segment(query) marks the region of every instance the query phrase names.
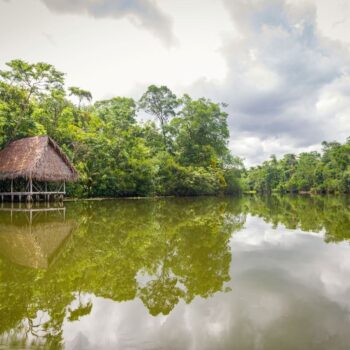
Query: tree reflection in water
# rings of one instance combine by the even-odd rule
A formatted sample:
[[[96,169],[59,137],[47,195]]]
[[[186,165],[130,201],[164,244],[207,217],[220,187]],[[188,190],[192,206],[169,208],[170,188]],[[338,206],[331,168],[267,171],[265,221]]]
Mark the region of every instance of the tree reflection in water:
[[[270,197],[217,198],[119,200],[115,201],[67,203],[66,219],[61,222],[56,218],[41,215],[31,226],[18,218],[10,225],[4,213],[0,213],[0,238],[7,242],[6,251],[0,261],[0,343],[23,347],[31,341],[34,347],[61,348],[63,336],[62,326],[64,322],[73,322],[89,314],[94,307],[90,295],[111,299],[118,302],[139,298],[153,316],[169,314],[181,300],[189,304],[196,296],[207,298],[218,292],[228,291],[226,284],[230,279],[229,271],[231,259],[229,240],[234,232],[242,229],[248,214],[260,217],[274,226],[283,225],[288,228],[316,232],[325,231],[325,242],[331,242],[350,239],[350,222],[349,199],[340,197]],[[19,262],[16,256],[20,244],[22,254],[33,257],[33,246],[24,242],[33,242],[28,235],[37,232],[34,241],[46,231],[39,228],[50,224],[51,246],[40,245],[44,256],[54,262],[46,266],[29,264],[24,266],[26,261],[34,261],[23,256]],[[67,223],[75,227],[74,232],[67,237]],[[18,236],[9,238],[11,225]],[[55,252],[52,241],[58,247]],[[40,238],[44,242],[49,242],[46,238]],[[59,244],[61,240],[69,243]]]
[[[4,258],[0,260],[1,287],[0,292],[0,331],[2,335],[2,343],[22,344],[31,339],[37,346],[44,345],[51,348],[60,348],[62,341],[62,327],[64,320],[73,321],[90,313],[93,307],[91,300],[85,300],[84,295],[91,294],[120,302],[140,298],[152,315],[168,314],[181,299],[188,303],[196,296],[207,297],[223,290],[225,282],[229,281],[229,269],[231,258],[229,242],[232,232],[241,228],[245,219],[234,201],[206,198],[189,200],[182,199],[96,202],[84,202],[68,204],[65,222],[74,220],[77,226],[70,244],[66,246],[55,263],[46,270],[29,268],[15,264]],[[58,236],[60,225],[56,223],[57,230],[52,226],[51,235]],[[42,216],[32,227],[39,227],[46,219]],[[22,224],[22,230],[28,229],[27,224]]]
[[[276,229],[277,225],[282,225],[288,229],[299,229],[305,232],[325,232],[325,242],[338,242],[346,240],[350,240],[350,196],[297,196],[272,196],[260,197],[254,196],[245,199],[246,204],[244,207],[244,212],[262,218],[265,222],[271,223]]]

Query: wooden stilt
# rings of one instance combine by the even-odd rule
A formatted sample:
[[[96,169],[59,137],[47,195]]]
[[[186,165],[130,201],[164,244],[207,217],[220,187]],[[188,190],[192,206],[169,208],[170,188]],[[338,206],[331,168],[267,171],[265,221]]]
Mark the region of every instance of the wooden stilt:
[[[11,201],[12,203],[14,199],[13,192],[13,179],[11,179]]]
[[[30,176],[29,181],[29,191],[31,195],[33,191],[33,186],[32,179]]]
[[[11,179],[9,186],[10,188],[8,192],[0,192],[0,203],[10,199],[12,203],[16,201],[21,202],[31,202],[33,201],[38,202],[43,201],[47,202],[54,201],[63,201],[66,191],[66,187],[65,182],[60,183],[59,186],[54,187],[50,188],[49,184],[45,183],[41,184],[36,182],[29,176],[26,182],[25,188],[18,188],[21,184],[21,182],[14,182],[17,180]]]

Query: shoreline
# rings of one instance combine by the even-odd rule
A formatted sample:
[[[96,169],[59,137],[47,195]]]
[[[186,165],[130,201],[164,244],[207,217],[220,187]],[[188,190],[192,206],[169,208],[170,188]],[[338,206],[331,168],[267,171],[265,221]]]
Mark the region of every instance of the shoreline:
[[[143,199],[150,200],[155,199],[178,198],[196,198],[207,197],[226,198],[231,197],[236,198],[242,196],[249,196],[253,195],[260,196],[276,196],[274,195],[281,196],[349,196],[349,193],[317,193],[309,192],[305,191],[296,193],[272,193],[266,194],[253,191],[247,191],[240,194],[232,195],[209,195],[187,196],[177,196],[173,195],[165,196],[146,196],[138,197],[134,196],[128,197],[100,197],[78,198],[74,198],[68,197],[63,200],[65,202],[90,201],[96,201],[119,200],[145,200]]]

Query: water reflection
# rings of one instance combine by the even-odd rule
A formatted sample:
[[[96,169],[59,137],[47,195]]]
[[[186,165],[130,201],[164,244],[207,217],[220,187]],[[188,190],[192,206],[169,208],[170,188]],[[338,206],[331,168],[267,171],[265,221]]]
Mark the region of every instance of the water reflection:
[[[261,238],[262,220],[277,232],[287,234],[279,227],[316,234],[327,242],[350,240],[350,225],[349,202],[347,198],[324,197],[245,197],[239,199],[223,198],[172,199],[154,200],[131,200],[67,203],[65,215],[60,211],[33,213],[32,222],[28,221],[28,212],[11,212],[0,212],[0,343],[14,347],[75,348],[88,348],[92,338],[98,338],[91,329],[113,314],[112,310],[120,310],[123,301],[132,301],[143,304],[142,308],[148,312],[147,324],[171,314],[173,318],[188,305],[195,309],[201,299],[206,307],[215,308],[215,300],[221,300],[227,309],[219,315],[211,312],[211,332],[219,332],[223,327],[240,330],[236,335],[241,348],[260,348],[244,341],[249,335],[247,312],[262,320],[265,314],[272,316],[281,298],[298,303],[297,293],[307,301],[311,292],[306,286],[308,282],[301,280],[303,273],[296,280],[282,270],[283,265],[288,266],[289,259],[313,250],[306,241],[289,252],[279,248],[269,252],[270,261],[276,253],[280,258],[263,268],[265,259],[259,260],[259,254],[265,254],[268,250],[265,245],[250,244],[251,240]],[[170,348],[170,338],[158,346],[154,337],[147,346],[138,340],[132,346],[127,342],[117,347],[117,340],[100,348]],[[142,331],[134,328],[143,311],[138,305],[128,312],[133,319],[133,330],[128,330],[127,339],[141,335]],[[241,301],[248,296],[261,301],[266,308],[254,313],[251,306]],[[305,301],[303,308],[314,315],[309,322],[315,322],[319,311]],[[210,346],[223,349],[232,348],[228,335],[220,348],[211,337]],[[107,338],[115,337],[117,320],[109,319],[111,331]],[[105,310],[97,323],[92,321],[101,308]],[[91,330],[83,336],[79,332],[85,324]],[[175,346],[171,348],[184,349],[189,346],[185,343]],[[241,316],[232,324],[233,312]],[[67,340],[72,331],[75,335],[72,343]],[[180,331],[184,320],[174,325]],[[262,299],[267,289],[272,296]],[[199,320],[208,316],[199,312]],[[90,348],[96,348],[101,339]],[[285,310],[285,317],[292,311]],[[284,243],[290,239],[285,235]],[[310,264],[310,257],[304,260]],[[306,317],[301,310],[300,317]],[[209,348],[203,343],[201,348]]]
[[[258,217],[263,218],[265,222],[270,223],[275,229],[278,225],[282,225],[289,229],[295,230],[299,229],[306,232],[325,232],[325,242],[339,242],[345,240],[350,240],[350,200],[349,196],[275,196],[259,197],[253,196],[249,198],[245,198],[245,212]]]
[[[240,214],[235,205],[227,201],[213,201],[209,199],[204,201],[131,201],[72,204],[68,206],[64,224],[54,220],[48,223],[43,215],[35,225],[36,235],[32,240],[37,243],[38,234],[46,238],[51,233],[52,242],[57,242],[66,235],[75,217],[78,221],[73,243],[62,252],[59,259],[46,272],[21,267],[5,259],[1,260],[0,332],[5,333],[2,340],[10,338],[12,342],[23,341],[29,335],[37,336],[38,332],[33,330],[32,325],[41,330],[37,341],[47,342],[52,346],[60,346],[62,339],[62,325],[65,318],[71,322],[90,312],[93,306],[89,300],[79,300],[84,293],[89,293],[116,301],[132,300],[137,297],[141,299],[152,315],[168,314],[181,299],[189,303],[196,295],[207,297],[224,289],[224,283],[230,280],[229,269],[231,257],[228,243],[233,231],[241,228],[244,222],[244,215]],[[23,235],[18,239],[12,239],[13,246],[6,245],[7,256],[11,256],[12,261],[19,262],[17,255],[27,256],[32,259],[33,249],[30,239],[19,246],[26,251],[24,255],[19,251],[17,241],[21,241]],[[79,299],[75,308],[69,306]],[[53,230],[45,230],[46,225],[50,225]],[[18,230],[17,226],[13,224],[12,231]],[[39,318],[38,311],[46,314]],[[33,227],[28,236],[33,237]],[[9,234],[9,227],[4,227]],[[25,224],[23,230],[29,228]]]
[[[6,257],[14,263],[29,267],[46,269],[57,259],[62,248],[70,236],[75,226],[74,220],[65,220],[65,208],[59,207],[41,208],[25,207],[27,208],[13,207],[0,208],[0,254]]]

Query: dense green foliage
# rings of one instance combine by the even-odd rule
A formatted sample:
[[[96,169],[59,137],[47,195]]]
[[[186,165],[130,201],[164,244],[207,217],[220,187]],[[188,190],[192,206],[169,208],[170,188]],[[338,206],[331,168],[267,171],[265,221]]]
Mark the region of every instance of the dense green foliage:
[[[283,192],[350,193],[350,138],[344,145],[337,142],[324,142],[322,154],[315,152],[303,153],[299,155],[287,154],[279,161],[273,156],[262,164],[245,171],[239,158],[232,156],[228,148],[229,133],[226,114],[223,110],[224,106],[203,98],[195,100],[188,95],[178,98],[168,87],[151,85],[138,101],[124,97],[116,97],[91,104],[92,96],[90,92],[77,87],[64,87],[64,75],[51,65],[44,63],[30,64],[21,60],[13,60],[7,64],[8,69],[0,72],[0,149],[9,142],[22,137],[47,134],[57,141],[80,172],[80,181],[68,187],[69,194],[77,197],[98,196],[196,195],[233,194],[242,190],[268,193],[274,191]],[[148,114],[147,121],[140,122],[139,114]],[[73,103],[70,98],[78,103]]]
[[[251,168],[245,175],[243,181],[245,190],[253,190],[260,192],[268,193],[273,191],[294,193],[299,192],[328,193],[350,193],[350,137],[347,142],[343,144],[336,142],[322,142],[323,147],[322,154],[315,152],[302,153],[297,156],[293,154],[286,154],[282,159],[277,160],[275,156],[271,156],[271,159],[256,167]]]
[[[9,142],[22,137],[47,134],[57,141],[80,172],[80,181],[68,188],[70,194],[76,196],[134,196],[157,195],[193,195],[227,193],[235,193],[239,191],[240,161],[230,155],[227,145],[229,137],[227,122],[227,114],[222,110],[223,106],[206,99],[193,100],[188,95],[179,98],[166,87],[150,86],[138,102],[130,98],[116,97],[90,104],[92,97],[90,92],[76,87],[65,88],[63,74],[47,63],[30,64],[21,60],[13,60],[7,64],[8,69],[0,72],[0,149]],[[141,123],[138,119],[139,112],[148,114],[151,120]],[[72,102],[69,97],[77,101],[77,105]]]

